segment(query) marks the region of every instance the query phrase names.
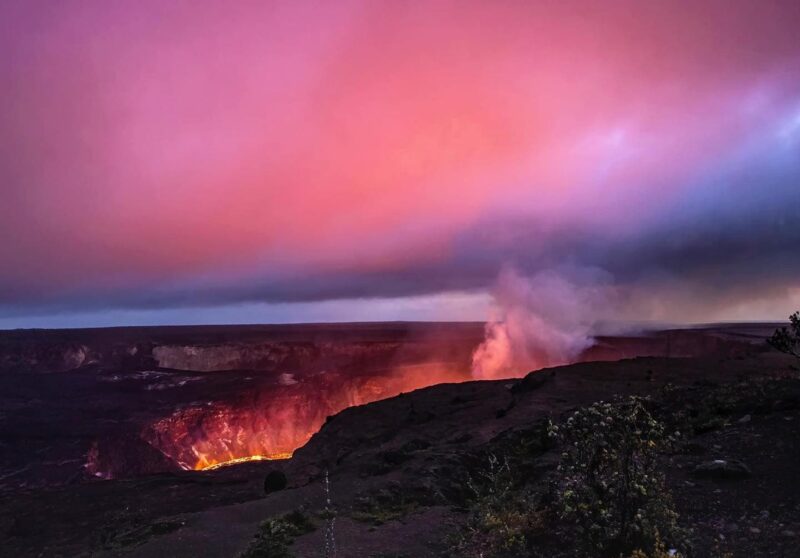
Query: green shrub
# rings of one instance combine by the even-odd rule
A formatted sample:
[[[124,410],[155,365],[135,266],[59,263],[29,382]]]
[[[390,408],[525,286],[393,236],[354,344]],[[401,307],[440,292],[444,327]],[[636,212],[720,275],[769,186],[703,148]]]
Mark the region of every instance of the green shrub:
[[[296,537],[313,531],[317,528],[302,511],[297,510],[281,517],[269,519],[262,522],[256,535],[247,550],[240,554],[240,558],[292,558],[289,548]]]
[[[675,552],[670,552],[666,547],[659,537],[657,537],[653,550],[650,552],[646,552],[639,549],[635,550],[628,558],[682,558],[682,555]]]
[[[800,312],[796,312],[789,317],[790,323],[790,328],[783,327],[779,329],[768,339],[768,343],[775,348],[780,351],[794,356],[800,358]]]
[[[645,399],[631,397],[614,403],[599,402],[574,413],[560,429],[552,427],[563,445],[555,488],[558,516],[574,529],[581,549],[589,556],[626,556],[637,551],[646,555],[657,555],[661,537],[678,548],[685,546],[685,537],[677,525],[677,517],[663,478],[657,466],[660,451],[666,448],[670,442],[663,425],[648,412]]]
[[[473,503],[465,527],[451,542],[451,553],[460,556],[479,558],[509,558],[525,555],[530,535],[542,530],[544,512],[537,511],[533,497],[525,488],[516,486],[515,478],[507,460],[489,454],[487,466],[468,479],[467,484],[473,496]]]

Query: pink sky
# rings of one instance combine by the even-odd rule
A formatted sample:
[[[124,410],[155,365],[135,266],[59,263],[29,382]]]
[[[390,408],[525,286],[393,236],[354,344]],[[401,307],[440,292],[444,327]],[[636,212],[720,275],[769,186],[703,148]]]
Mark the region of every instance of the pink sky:
[[[798,147],[800,135],[800,6],[797,2],[727,1],[713,2],[148,2],[5,2],[0,9],[0,120],[0,189],[0,318],[57,309],[69,311],[309,301],[367,297],[430,296],[455,291],[484,292],[504,264],[532,273],[554,266],[589,266],[607,271],[614,282],[636,294],[682,285],[687,304],[707,290],[719,291],[708,317],[752,301],[754,284],[779,308],[797,286],[797,229],[784,224],[800,214]]]

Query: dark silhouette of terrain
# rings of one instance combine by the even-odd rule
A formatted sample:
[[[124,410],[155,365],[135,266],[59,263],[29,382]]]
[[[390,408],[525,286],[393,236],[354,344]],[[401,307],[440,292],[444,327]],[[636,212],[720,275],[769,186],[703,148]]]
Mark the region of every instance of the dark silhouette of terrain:
[[[323,480],[327,470],[336,514],[335,534],[339,557],[440,556],[468,517],[468,481],[490,455],[512,455],[515,472],[535,494],[548,491],[560,451],[541,440],[542,420],[562,421],[574,409],[617,395],[651,395],[661,419],[686,435],[681,445],[661,460],[683,524],[692,529],[695,556],[795,556],[800,530],[800,489],[797,485],[799,457],[800,385],[796,360],[772,350],[765,342],[775,325],[730,325],[602,338],[581,358],[588,362],[534,372],[518,380],[468,382],[469,357],[482,336],[481,324],[377,324],[373,325],[215,328],[143,328],[62,332],[5,332],[0,334],[2,459],[0,525],[4,553],[16,556],[235,556],[247,548],[263,520],[302,509],[318,527],[297,537],[289,547],[294,556],[322,556],[326,504]],[[250,411],[267,401],[314,403],[296,398],[298,386],[322,387],[321,398],[343,382],[361,389],[394,371],[433,362],[453,372],[452,381],[336,412],[289,460],[255,461],[203,471],[187,470],[147,434],[152,424],[186,427],[198,442],[198,430],[212,420],[190,421],[180,411],[186,407]],[[556,523],[536,542],[543,556],[570,555]],[[744,464],[749,474],[701,473],[717,461]],[[265,495],[265,479],[270,473],[280,481]],[[200,362],[205,371],[173,367]],[[268,399],[275,390],[295,399]],[[159,358],[171,359],[172,368],[160,366]],[[213,369],[233,361],[238,369]]]

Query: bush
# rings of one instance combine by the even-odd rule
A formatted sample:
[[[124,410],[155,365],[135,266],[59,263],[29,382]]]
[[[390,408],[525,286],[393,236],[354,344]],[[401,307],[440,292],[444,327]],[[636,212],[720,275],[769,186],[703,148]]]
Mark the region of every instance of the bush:
[[[635,550],[630,556],[629,558],[675,558],[680,556],[673,552],[669,551],[658,536],[653,550],[649,553],[643,551],[639,549]]]
[[[460,556],[479,558],[510,558],[525,555],[530,537],[543,529],[543,520],[544,512],[537,511],[533,497],[524,489],[516,486],[515,479],[507,460],[489,454],[487,466],[468,479],[467,484],[474,498],[469,518],[463,531],[452,541],[451,553]]]
[[[298,510],[277,518],[271,518],[262,522],[256,535],[247,550],[240,554],[240,558],[292,558],[289,548],[296,537],[314,531],[316,527],[303,512]]]
[[[374,490],[360,494],[356,499],[353,510],[349,516],[356,520],[378,526],[390,521],[402,518],[416,510],[422,503],[432,503],[432,501],[425,502],[414,489],[399,483],[393,482],[380,489]]]
[[[644,398],[633,397],[614,403],[598,403],[574,413],[560,430],[552,428],[564,446],[555,487],[558,517],[575,529],[581,549],[589,556],[628,556],[635,552],[656,556],[662,538],[678,548],[685,548],[685,536],[676,524],[677,518],[662,475],[657,468],[658,454],[672,442],[665,432],[664,426],[647,411]]]
[[[768,343],[775,348],[780,351],[794,356],[800,358],[800,312],[796,312],[789,317],[790,323],[790,328],[784,327],[776,330],[772,337],[768,338]]]

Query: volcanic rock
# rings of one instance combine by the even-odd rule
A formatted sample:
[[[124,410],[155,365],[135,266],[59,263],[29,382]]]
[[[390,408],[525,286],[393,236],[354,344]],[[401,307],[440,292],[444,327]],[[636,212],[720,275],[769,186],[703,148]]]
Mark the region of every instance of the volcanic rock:
[[[740,479],[750,477],[752,473],[748,466],[741,461],[735,460],[718,459],[701,463],[695,467],[693,474],[698,477],[722,480],[729,480]]]
[[[272,470],[266,476],[264,482],[264,493],[269,494],[285,489],[287,485],[287,477],[282,471],[276,470]]]

